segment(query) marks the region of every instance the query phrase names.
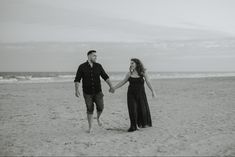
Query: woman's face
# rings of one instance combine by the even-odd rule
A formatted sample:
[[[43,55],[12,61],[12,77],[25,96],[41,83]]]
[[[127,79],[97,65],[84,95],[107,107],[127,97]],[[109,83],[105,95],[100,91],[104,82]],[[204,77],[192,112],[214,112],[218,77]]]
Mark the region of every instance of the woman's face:
[[[130,63],[130,67],[133,71],[136,67],[136,63],[133,61],[131,61]]]

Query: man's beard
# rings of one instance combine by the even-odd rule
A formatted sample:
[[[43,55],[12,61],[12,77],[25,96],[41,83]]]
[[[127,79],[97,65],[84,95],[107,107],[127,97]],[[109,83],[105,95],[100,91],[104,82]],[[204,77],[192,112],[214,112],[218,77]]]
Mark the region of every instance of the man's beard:
[[[96,60],[91,60],[92,63],[96,63]]]

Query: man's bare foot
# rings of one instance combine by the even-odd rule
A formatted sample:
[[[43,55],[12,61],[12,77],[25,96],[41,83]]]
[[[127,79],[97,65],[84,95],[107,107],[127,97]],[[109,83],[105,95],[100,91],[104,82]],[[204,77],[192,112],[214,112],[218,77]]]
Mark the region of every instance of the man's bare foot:
[[[98,118],[97,120],[98,124],[101,128],[102,124],[101,122]]]
[[[89,133],[92,133],[92,129],[89,129],[85,132]]]

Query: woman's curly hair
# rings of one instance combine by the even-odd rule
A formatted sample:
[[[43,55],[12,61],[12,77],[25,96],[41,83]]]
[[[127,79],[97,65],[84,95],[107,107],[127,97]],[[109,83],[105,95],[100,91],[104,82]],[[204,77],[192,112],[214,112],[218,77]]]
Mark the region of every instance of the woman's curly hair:
[[[136,58],[133,58],[130,60],[136,63],[136,70],[139,76],[143,76],[144,75],[146,70],[143,64],[140,60]]]

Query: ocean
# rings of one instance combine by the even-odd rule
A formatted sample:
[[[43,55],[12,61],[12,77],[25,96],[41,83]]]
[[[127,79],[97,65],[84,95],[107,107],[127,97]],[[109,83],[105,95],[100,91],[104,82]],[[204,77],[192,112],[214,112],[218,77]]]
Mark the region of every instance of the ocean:
[[[13,83],[41,83],[60,82],[73,82],[76,72],[0,72],[0,84]],[[233,77],[235,76],[235,72],[149,72],[149,75],[150,79],[164,79],[185,78],[198,78],[217,77]],[[108,72],[109,76],[110,74],[110,79],[114,81],[118,81],[123,79],[126,73],[127,72]]]

